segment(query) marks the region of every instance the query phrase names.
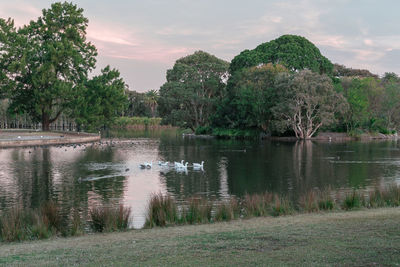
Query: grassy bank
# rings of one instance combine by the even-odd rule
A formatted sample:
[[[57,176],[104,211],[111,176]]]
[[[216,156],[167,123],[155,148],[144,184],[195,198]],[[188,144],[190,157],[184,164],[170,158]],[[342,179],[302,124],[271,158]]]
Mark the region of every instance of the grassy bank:
[[[152,128],[156,128],[169,127],[167,126],[161,126],[160,124],[162,119],[160,118],[139,117],[120,117],[116,119],[114,123],[113,128],[133,129]]]
[[[400,208],[383,208],[358,211],[304,214],[292,216],[255,218],[222,223],[136,230],[120,233],[99,234],[61,239],[54,239],[32,242],[5,244],[0,245],[0,264],[11,266],[15,265],[49,265],[53,266],[70,265],[107,266],[111,265],[124,266],[160,266],[167,265],[194,266],[265,265],[340,265],[364,266],[369,265],[397,265],[400,261]]]

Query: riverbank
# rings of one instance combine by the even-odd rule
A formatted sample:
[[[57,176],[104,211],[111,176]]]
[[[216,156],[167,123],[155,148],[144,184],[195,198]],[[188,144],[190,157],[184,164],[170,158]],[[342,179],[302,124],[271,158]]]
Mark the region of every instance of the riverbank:
[[[57,266],[64,265],[83,265],[96,266],[100,265],[141,266],[179,265],[190,266],[206,265],[210,266],[245,265],[351,265],[355,266],[376,265],[397,265],[400,261],[400,229],[398,225],[400,214],[400,208],[383,208],[345,212],[306,214],[273,218],[269,217],[240,220],[230,222],[191,226],[185,226],[136,230],[120,233],[99,234],[68,238],[57,238],[40,241],[6,244],[0,244],[0,264],[9,266],[24,265],[32,266],[45,265]]]
[[[87,143],[99,141],[101,139],[100,135],[80,132],[49,132],[26,130],[0,130],[0,148],[13,147],[43,146],[50,145],[61,145],[70,144]]]

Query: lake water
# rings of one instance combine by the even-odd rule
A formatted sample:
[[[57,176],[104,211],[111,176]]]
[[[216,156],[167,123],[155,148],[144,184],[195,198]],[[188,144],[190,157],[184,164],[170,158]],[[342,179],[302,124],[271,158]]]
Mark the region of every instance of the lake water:
[[[354,188],[369,190],[376,186],[393,183],[400,184],[400,143],[396,141],[352,142],[311,142],[245,141],[185,138],[173,131],[164,133],[139,133],[120,132],[118,138],[104,139],[101,144],[76,146],[0,149],[0,211],[19,204],[25,207],[37,207],[44,201],[52,199],[61,204],[63,212],[66,216],[76,209],[85,217],[89,208],[99,204],[114,205],[123,204],[132,207],[134,227],[139,228],[144,224],[146,206],[151,194],[160,192],[170,194],[179,200],[194,196],[202,196],[211,199],[223,199],[232,196],[241,196],[247,193],[270,191],[289,195],[294,198],[311,189],[329,187],[335,190],[344,191]],[[158,161],[181,161],[182,159],[191,163],[205,161],[203,170],[195,170],[188,168],[187,172],[159,166]],[[152,169],[140,169],[138,164],[153,161]],[[139,138],[145,134],[149,138]]]

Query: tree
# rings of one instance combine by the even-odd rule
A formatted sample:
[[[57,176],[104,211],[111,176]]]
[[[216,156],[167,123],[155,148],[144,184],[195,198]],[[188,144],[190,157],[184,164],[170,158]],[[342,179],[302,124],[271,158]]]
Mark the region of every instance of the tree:
[[[275,87],[277,96],[275,106],[271,109],[274,116],[276,129],[281,132],[285,132],[288,128],[294,131],[297,138],[302,139],[309,139],[323,126],[327,126],[335,121],[335,113],[346,111],[346,102],[343,96],[335,92],[331,79],[325,75],[321,75],[307,70],[303,70],[298,73],[292,74],[283,73],[277,76]]]
[[[135,91],[126,90],[126,94],[128,98],[128,104],[127,108],[125,112],[125,115],[130,117],[135,116],[143,116],[150,117],[151,115],[151,110],[149,106],[147,105],[146,101],[146,97],[144,93],[140,93]]]
[[[241,69],[268,63],[284,65],[289,71],[297,71],[307,69],[320,74],[326,74],[330,75],[332,73],[333,67],[332,63],[325,57],[321,54],[318,48],[304,37],[293,35],[284,35],[276,39],[259,45],[253,50],[245,50],[235,57],[230,64],[230,72],[232,75],[237,71]]]
[[[235,73],[229,80],[227,88],[227,94],[226,99],[219,108],[215,116],[213,116],[213,122],[215,126],[225,128],[232,128],[247,129],[256,128],[265,131],[269,130],[269,124],[272,117],[271,108],[274,104],[274,96],[275,92],[273,88],[276,75],[282,72],[287,72],[286,68],[279,64],[275,65],[269,63],[267,64],[243,69]]]
[[[176,125],[190,128],[194,130],[198,127],[207,125],[211,114],[215,111],[215,103],[221,99],[225,92],[225,83],[227,79],[229,63],[205,52],[198,51],[193,54],[177,60],[172,69],[167,71],[167,81],[159,90],[160,95],[158,111],[163,118],[164,122]]]
[[[82,85],[87,79],[88,72],[94,68],[95,64],[96,49],[85,37],[88,20],[83,15],[83,10],[69,2],[51,4],[51,9],[43,9],[41,17],[17,30],[14,26],[12,20],[0,20],[0,66],[3,70],[1,89],[9,91],[10,103],[10,112],[15,113],[28,113],[34,120],[42,122],[43,130],[48,130],[51,123],[57,120],[61,113],[68,109],[75,98],[80,96],[84,87]]]
[[[151,90],[145,93],[145,100],[146,104],[150,107],[152,117],[155,117],[156,113],[156,109],[158,104],[159,95],[157,91],[155,90]]]
[[[73,101],[74,110],[72,115],[79,126],[83,125],[90,130],[98,129],[105,126],[110,126],[116,117],[120,116],[125,109],[128,103],[127,97],[125,94],[126,85],[120,76],[119,70],[112,69],[108,66],[101,71],[101,75],[96,76],[85,82],[81,89],[83,93]]]

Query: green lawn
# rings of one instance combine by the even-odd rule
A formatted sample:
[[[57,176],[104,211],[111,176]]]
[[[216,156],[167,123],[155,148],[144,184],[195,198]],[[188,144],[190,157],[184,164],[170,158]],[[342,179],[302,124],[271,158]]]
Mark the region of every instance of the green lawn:
[[[99,234],[70,238],[58,238],[47,240],[10,244],[2,243],[0,247],[0,265],[54,265],[125,266],[129,265],[146,266],[160,266],[167,265],[192,266],[205,265],[220,266],[239,265],[244,266],[277,265],[354,265],[358,266],[373,265],[387,265],[396,266],[400,265],[400,208],[387,208],[356,211],[318,214],[306,214],[274,218],[259,218],[214,224],[137,230],[121,233]]]

